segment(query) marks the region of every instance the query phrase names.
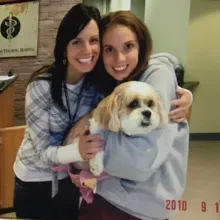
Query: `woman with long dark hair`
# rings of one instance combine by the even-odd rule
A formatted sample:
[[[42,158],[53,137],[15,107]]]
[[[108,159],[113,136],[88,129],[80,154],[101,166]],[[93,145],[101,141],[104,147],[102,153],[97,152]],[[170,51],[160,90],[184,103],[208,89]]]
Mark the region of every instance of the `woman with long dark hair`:
[[[70,9],[63,19],[58,30],[54,52],[55,61],[53,65],[42,68],[32,75],[27,88],[25,108],[26,116],[26,130],[25,135],[14,164],[15,180],[15,186],[14,205],[16,212],[17,218],[44,219],[59,219],[72,220],[77,219],[79,203],[79,190],[71,182],[66,172],[60,172],[56,173],[52,171],[52,165],[62,164],[89,159],[97,152],[101,150],[103,143],[97,135],[82,135],[80,139],[80,148],[78,153],[74,143],[67,146],[61,146],[63,140],[66,135],[75,122],[94,108],[99,100],[98,94],[91,85],[87,75],[94,67],[100,54],[99,36],[98,23],[100,19],[100,13],[96,8],[78,4]]]

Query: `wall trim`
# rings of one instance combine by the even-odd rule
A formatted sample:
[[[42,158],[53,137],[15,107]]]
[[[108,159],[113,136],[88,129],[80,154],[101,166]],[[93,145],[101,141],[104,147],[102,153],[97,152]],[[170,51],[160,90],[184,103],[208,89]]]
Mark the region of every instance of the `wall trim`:
[[[190,133],[190,140],[193,141],[220,141],[220,133]]]

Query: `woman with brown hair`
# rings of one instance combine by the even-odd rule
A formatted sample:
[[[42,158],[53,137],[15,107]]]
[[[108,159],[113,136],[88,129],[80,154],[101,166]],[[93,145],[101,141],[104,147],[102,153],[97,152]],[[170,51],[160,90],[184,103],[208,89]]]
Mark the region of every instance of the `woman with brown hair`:
[[[158,129],[149,134],[135,137],[129,137],[121,133],[117,133],[108,131],[103,132],[105,142],[104,161],[105,171],[113,177],[99,181],[97,187],[97,193],[92,204],[87,204],[84,200],[81,205],[79,220],[89,220],[93,219],[98,220],[133,220],[137,219],[152,220],[164,220],[169,218],[173,215],[172,211],[166,210],[166,201],[173,200],[179,200],[183,194],[186,180],[188,154],[189,134],[188,124],[186,120],[179,123],[175,123],[171,121],[165,128]],[[117,11],[109,14],[103,17],[99,25],[101,37],[102,51],[102,57],[94,70],[93,82],[101,92],[107,95],[120,83],[132,80],[142,81],[150,84],[156,88],[160,95],[168,112],[171,108],[171,101],[177,98],[176,94],[177,82],[172,62],[168,58],[161,59],[151,58],[152,48],[152,41],[150,33],[145,25],[134,15],[128,11]]]

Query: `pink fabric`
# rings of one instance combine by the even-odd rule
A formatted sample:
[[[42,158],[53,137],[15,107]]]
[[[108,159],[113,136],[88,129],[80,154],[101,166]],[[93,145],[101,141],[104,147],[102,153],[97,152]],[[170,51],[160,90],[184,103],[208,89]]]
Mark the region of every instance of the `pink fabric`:
[[[83,170],[78,174],[73,174],[72,171],[72,166],[69,164],[65,165],[55,166],[52,168],[54,171],[62,171],[67,170],[69,175],[70,176],[72,180],[76,180],[80,179],[80,191],[84,200],[88,203],[92,203],[93,201],[94,195],[93,190],[85,186],[85,181],[87,180],[96,178],[97,180],[97,181],[110,177],[107,173],[103,172],[100,176],[97,177],[92,174],[91,173],[91,172],[87,170]]]

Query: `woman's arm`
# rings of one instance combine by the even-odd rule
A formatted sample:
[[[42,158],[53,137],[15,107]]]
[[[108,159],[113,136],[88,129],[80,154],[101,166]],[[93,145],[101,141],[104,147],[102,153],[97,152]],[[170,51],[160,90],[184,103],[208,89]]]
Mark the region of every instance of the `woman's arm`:
[[[78,161],[83,161],[83,159],[88,152],[84,152],[88,147],[88,143],[85,143],[89,136],[81,136],[82,138],[80,139],[82,143],[79,147],[79,143],[75,141],[65,146],[51,146],[50,143],[49,113],[51,99],[50,94],[50,86],[49,82],[41,80],[43,81],[35,81],[30,84],[27,89],[26,96],[26,102],[25,107],[27,128],[30,136],[30,141],[31,141],[39,160],[43,161],[43,163],[50,165],[65,164]],[[23,152],[24,157],[26,152]]]
[[[191,92],[189,90],[178,87],[178,88],[176,91],[176,92],[179,97],[178,99],[172,100],[171,104],[175,109],[173,110],[169,113],[170,119],[174,121],[180,123],[178,122],[183,122],[187,117],[191,106],[193,101],[193,96]]]
[[[186,127],[186,123],[179,124],[171,123],[163,129],[158,129],[154,131],[147,135],[136,137],[128,137],[120,133],[108,132],[108,130],[105,134],[105,152],[104,163],[105,171],[111,175],[114,176],[131,180],[140,181],[144,181],[150,177],[152,173],[166,161],[168,157],[176,137],[178,133],[182,128]],[[175,78],[175,74],[169,69],[165,66],[162,66],[152,69],[152,73],[148,75],[144,81],[145,81],[155,87],[158,93],[160,94],[166,108],[169,112],[171,104],[171,100],[176,99],[176,90],[177,84]]]
[[[193,102],[193,95],[191,91],[187,89],[183,88],[179,86],[177,88],[177,94],[181,95],[181,96],[186,94],[187,96],[187,102],[188,106],[191,106]]]

